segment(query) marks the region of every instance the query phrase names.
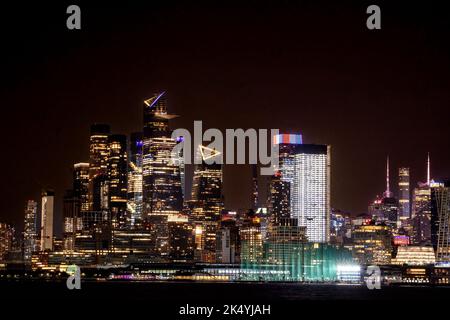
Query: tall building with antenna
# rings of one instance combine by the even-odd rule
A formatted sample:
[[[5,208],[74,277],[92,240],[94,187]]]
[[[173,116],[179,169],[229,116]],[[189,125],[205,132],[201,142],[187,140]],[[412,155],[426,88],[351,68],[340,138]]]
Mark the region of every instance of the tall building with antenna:
[[[383,222],[388,224],[394,228],[398,226],[398,202],[391,191],[390,186],[390,178],[389,157],[387,157],[386,164],[386,189],[383,193],[383,197],[381,198],[377,197],[377,199],[369,205],[368,211],[371,216],[378,221]]]
[[[413,243],[416,244],[427,245],[431,244],[431,173],[431,166],[430,155],[428,152],[427,159],[426,178],[426,182],[419,182],[417,187],[413,189],[412,202],[412,213],[413,235]]]
[[[390,190],[390,179],[389,162],[389,156],[387,156],[386,167],[386,189],[384,193],[383,192],[383,197],[385,198],[389,198],[393,197],[393,193]]]
[[[251,166],[252,172],[252,188],[251,201],[252,209],[256,211],[259,206],[259,199],[258,180],[257,166],[258,165],[254,164]]]
[[[431,180],[430,176],[431,166],[430,156],[428,152],[427,161],[426,178],[426,182],[419,182],[417,187],[413,191],[413,197],[412,216],[413,218],[417,215],[421,213],[426,213],[428,216],[430,213],[430,188]]]
[[[392,226],[396,226],[398,223],[398,200],[393,196],[395,195],[391,192],[390,185],[390,178],[389,157],[388,155],[386,166],[386,189],[383,195],[382,203],[383,205],[384,217],[385,221],[389,223]]]

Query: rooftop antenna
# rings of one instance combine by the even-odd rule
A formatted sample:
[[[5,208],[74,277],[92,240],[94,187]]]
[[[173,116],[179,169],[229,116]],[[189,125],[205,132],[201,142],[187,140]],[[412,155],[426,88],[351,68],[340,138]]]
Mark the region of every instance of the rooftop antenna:
[[[386,169],[386,191],[384,193],[384,197],[387,198],[392,197],[392,193],[390,191],[389,171],[389,156],[387,156]]]

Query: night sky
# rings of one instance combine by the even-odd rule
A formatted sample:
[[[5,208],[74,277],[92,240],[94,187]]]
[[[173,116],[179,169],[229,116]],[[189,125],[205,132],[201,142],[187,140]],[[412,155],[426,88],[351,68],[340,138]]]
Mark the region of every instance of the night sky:
[[[392,190],[396,192],[398,166],[410,166],[413,184],[426,179],[426,153],[431,152],[433,178],[450,177],[449,119],[450,91],[450,21],[448,9],[436,4],[415,4],[397,1],[395,5],[377,1],[341,4],[336,1],[328,3],[285,1],[215,2],[184,4],[167,1],[160,4],[150,1],[145,5],[105,2],[95,4],[84,2],[67,2],[49,5],[21,3],[13,8],[2,4],[0,21],[1,43],[1,100],[2,172],[0,221],[22,225],[24,204],[27,199],[38,199],[42,187],[54,188],[57,194],[56,215],[62,216],[62,195],[71,185],[73,163],[88,160],[89,127],[94,122],[109,123],[115,133],[128,133],[142,129],[142,101],[158,91],[168,90],[169,111],[181,116],[172,122],[172,127],[192,127],[193,120],[203,120],[204,128],[278,128],[283,131],[302,133],[305,143],[332,144],[332,206],[356,214],[366,211],[368,202],[385,189],[385,158],[389,153],[392,170]],[[244,165],[224,169],[224,191],[227,208],[233,209],[250,207],[250,169]],[[82,30],[66,29],[66,7],[71,4],[79,4],[82,12]],[[382,14],[382,30],[366,29],[366,7],[371,4],[379,4]]]

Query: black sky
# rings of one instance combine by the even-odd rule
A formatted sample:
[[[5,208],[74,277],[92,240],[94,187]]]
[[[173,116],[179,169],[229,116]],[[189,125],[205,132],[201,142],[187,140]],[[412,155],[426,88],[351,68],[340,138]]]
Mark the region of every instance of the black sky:
[[[80,5],[82,13],[82,28],[79,32],[66,30],[66,7],[72,3],[2,6],[0,24],[1,57],[2,149],[1,165],[3,176],[1,187],[2,201],[0,220],[21,225],[25,199],[39,197],[41,187],[53,187],[58,195],[57,212],[61,214],[61,196],[71,183],[71,168],[73,163],[87,160],[89,125],[95,122],[110,123],[115,133],[128,133],[142,128],[142,100],[161,89],[168,90],[170,111],[181,116],[173,122],[173,127],[191,127],[194,120],[203,120],[204,127],[231,128],[278,128],[302,133],[306,142],[332,144],[332,206],[355,213],[365,212],[368,201],[384,190],[385,155],[390,155],[394,182],[398,166],[411,166],[412,183],[425,179],[426,152],[431,152],[433,178],[450,177],[449,122],[450,21],[447,8],[437,3],[415,4],[408,2],[330,2],[263,1],[183,4],[168,1],[157,3],[152,1],[146,4],[73,2]],[[249,168],[226,167],[224,181],[226,205],[230,208],[249,207]],[[374,31],[366,28],[366,7],[374,3],[381,5],[383,29]]]

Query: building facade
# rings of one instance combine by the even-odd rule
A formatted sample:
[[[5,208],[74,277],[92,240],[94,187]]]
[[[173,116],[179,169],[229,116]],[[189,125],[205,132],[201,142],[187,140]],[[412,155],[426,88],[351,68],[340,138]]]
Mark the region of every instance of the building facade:
[[[297,219],[300,226],[306,227],[306,234],[309,242],[324,243],[329,242],[330,238],[330,147],[323,145],[300,145],[294,157],[294,165],[295,171],[293,185],[290,192],[295,194],[291,198],[291,210],[291,217]]]
[[[0,223],[0,262],[2,262],[6,260],[6,256],[13,250],[14,234],[14,228],[10,225],[6,223]]]
[[[436,259],[438,263],[446,262],[450,262],[450,183],[435,185],[431,189],[431,197],[432,201],[431,212],[431,237],[433,246],[436,252]]]
[[[306,228],[306,232],[308,241],[320,243],[321,242],[329,242],[330,238],[330,182],[331,150],[330,146],[324,145],[303,144],[302,136],[297,134],[281,134],[274,137],[274,143],[279,145],[279,161],[280,169],[273,179],[273,184],[271,187],[271,194],[273,190],[273,196],[282,200],[289,196],[289,217],[297,220],[299,225]],[[282,201],[277,204],[274,197],[271,207],[275,208],[274,215],[279,215],[284,216],[286,201]],[[282,182],[277,181],[277,174]]]
[[[127,169],[127,137],[124,135],[115,134],[108,137],[108,146],[109,152],[107,164],[108,198],[108,208],[111,213],[113,228],[122,228],[128,226],[131,222],[131,218],[127,214],[127,178],[128,174]]]
[[[127,208],[131,221],[131,227],[139,227],[142,223],[143,200],[142,189],[142,157],[143,135],[141,132],[131,134],[130,138],[129,155],[128,159],[129,163],[128,168],[127,202]]]
[[[33,252],[39,251],[39,244],[37,230],[37,202],[33,200],[28,200],[26,204],[25,211],[24,227],[23,236],[23,244],[24,262],[31,262],[31,257]]]
[[[379,265],[389,264],[391,260],[392,245],[391,232],[389,227],[383,224],[377,225],[371,222],[354,227],[356,228],[352,231],[353,247],[353,254],[360,264],[368,265],[372,264]]]
[[[45,190],[42,192],[41,205],[41,242],[40,247],[41,251],[53,251],[53,234],[54,228],[53,230],[54,214],[54,192],[51,190]]]
[[[102,202],[100,198],[105,191],[104,189],[105,185],[104,181],[106,181],[107,170],[109,151],[108,137],[110,134],[110,126],[105,124],[95,124],[91,126],[89,152],[89,210],[101,210]]]
[[[172,214],[177,214],[181,212],[183,204],[180,171],[180,167],[176,160],[177,155],[173,154],[173,149],[177,142],[171,138],[171,131],[169,127],[169,120],[176,116],[167,113],[167,102],[165,92],[161,92],[144,101],[144,123],[142,152],[143,206],[143,218],[150,229],[154,240],[153,248],[156,255],[165,258],[169,256],[170,247],[169,240],[169,235],[168,216]]]
[[[271,177],[269,185],[269,209],[272,223],[277,224],[283,219],[290,218],[290,198],[291,186],[290,182],[282,180],[281,173],[279,170],[275,175]]]
[[[169,128],[169,119],[175,117],[167,113],[167,104],[165,92],[155,95],[151,98],[144,101],[144,122],[143,155],[143,189],[144,215],[148,216],[151,215],[163,214],[166,212],[179,212],[182,208],[182,194],[180,173],[180,169],[174,160],[175,156],[172,153],[177,141],[171,138],[171,131]]]
[[[413,191],[412,212],[413,235],[412,240],[413,244],[418,245],[431,245],[431,189],[428,183],[420,183]]]
[[[409,168],[403,167],[399,169],[399,179],[398,183],[399,193],[399,219],[406,219],[410,218],[411,213],[410,196],[410,177]]]
[[[74,164],[73,173],[73,186],[74,196],[79,199],[79,203],[80,211],[86,211],[90,210],[89,201],[89,163],[85,163],[81,162],[83,163],[78,163]]]

